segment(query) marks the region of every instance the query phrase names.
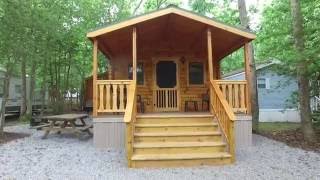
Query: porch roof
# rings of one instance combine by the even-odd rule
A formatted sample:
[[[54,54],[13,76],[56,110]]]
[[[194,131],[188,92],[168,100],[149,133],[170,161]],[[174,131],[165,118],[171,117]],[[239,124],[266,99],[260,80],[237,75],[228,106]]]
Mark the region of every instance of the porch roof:
[[[213,18],[209,18],[174,6],[168,6],[168,7],[145,14],[132,17],[123,21],[114,23],[87,33],[87,36],[90,40],[97,39],[99,49],[106,55],[110,57],[117,55],[119,53],[130,52],[131,42],[131,34],[133,26],[137,27],[138,41],[138,57],[140,52],[148,50],[168,50],[173,49],[176,51],[193,51],[197,53],[206,54],[206,29],[211,28],[212,36],[214,59],[219,60],[241,47],[247,42],[251,41],[256,38],[255,34],[243,28],[228,25]]]

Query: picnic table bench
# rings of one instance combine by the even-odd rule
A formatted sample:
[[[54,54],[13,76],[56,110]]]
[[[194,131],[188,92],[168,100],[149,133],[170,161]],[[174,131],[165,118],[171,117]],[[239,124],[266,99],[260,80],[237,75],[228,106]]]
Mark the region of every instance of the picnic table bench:
[[[76,134],[79,138],[80,133],[82,132],[86,132],[90,135],[92,135],[89,129],[92,128],[92,125],[87,125],[84,119],[88,117],[88,115],[86,114],[60,114],[62,115],[43,116],[42,119],[46,119],[49,123],[42,125],[40,125],[45,132],[42,138],[44,139],[48,136],[51,131],[55,131],[60,134],[62,132],[72,132]],[[81,124],[76,124],[77,120],[79,120]],[[35,127],[33,128],[39,128],[39,126]]]

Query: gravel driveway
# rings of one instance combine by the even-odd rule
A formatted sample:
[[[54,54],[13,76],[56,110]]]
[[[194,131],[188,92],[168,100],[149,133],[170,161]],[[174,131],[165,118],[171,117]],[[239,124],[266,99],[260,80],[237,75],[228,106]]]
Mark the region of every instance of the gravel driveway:
[[[95,149],[92,145],[92,139],[86,140],[80,140],[71,135],[49,135],[48,139],[44,140],[41,139],[43,132],[29,129],[27,125],[6,127],[6,130],[12,132],[25,132],[33,134],[29,137],[10,142],[6,144],[0,145],[0,179],[128,179],[132,180],[137,179],[160,179],[164,180],[173,179],[188,179],[192,180],[213,179],[286,179],[290,180],[297,179],[320,179],[320,154],[289,147],[284,144],[256,135],[253,136],[254,143],[253,147],[240,152],[234,165],[207,167],[182,168],[160,169],[130,169],[126,168],[125,152],[117,150],[101,150]]]

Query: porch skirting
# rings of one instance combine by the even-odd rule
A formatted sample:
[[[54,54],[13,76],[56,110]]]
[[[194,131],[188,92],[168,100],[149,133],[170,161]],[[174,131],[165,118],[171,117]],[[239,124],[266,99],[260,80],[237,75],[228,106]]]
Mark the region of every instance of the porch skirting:
[[[235,139],[235,147],[237,152],[242,149],[248,148],[248,147],[252,146],[252,116],[242,115],[237,115],[237,118],[235,122],[234,123],[234,127],[235,133],[234,131]]]
[[[103,117],[93,118],[93,132],[94,130],[93,140],[94,146],[98,148],[107,148],[124,149],[125,147],[125,132],[126,125],[123,121],[123,117],[121,116],[119,117],[111,117],[105,118]]]
[[[100,148],[106,148],[125,149],[125,131],[126,125],[123,121],[123,116],[117,116],[113,117],[101,117],[93,118],[93,128],[94,132],[93,141],[95,147]],[[237,119],[234,123],[234,127],[235,143],[236,151],[252,146],[252,117],[243,115],[237,115]]]

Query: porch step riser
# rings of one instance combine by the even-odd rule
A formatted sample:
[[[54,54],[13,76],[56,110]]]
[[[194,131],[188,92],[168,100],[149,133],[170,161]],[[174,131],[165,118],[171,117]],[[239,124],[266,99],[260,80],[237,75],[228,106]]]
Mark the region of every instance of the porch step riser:
[[[224,152],[225,150],[225,146],[217,146],[213,147],[191,147],[173,148],[160,148],[156,147],[152,148],[135,148],[134,153],[139,154],[175,154],[188,153],[192,154],[193,153],[209,153],[220,152]]]
[[[219,165],[232,163],[230,156],[227,152],[227,147],[223,140],[219,127],[213,116],[181,117],[167,117],[162,116],[158,117],[145,117],[137,118],[134,131],[133,154],[131,164],[135,168],[144,167],[180,167],[206,165]]]
[[[168,118],[137,118],[136,123],[142,123],[140,124],[147,123],[149,124],[154,123],[158,123],[156,124],[162,123],[166,124],[167,123],[171,123],[169,124],[176,123],[180,123],[178,124],[185,123],[208,123],[213,122],[213,117],[199,118],[188,118],[184,117],[182,118],[178,117],[174,118],[166,117]]]
[[[203,127],[199,126],[201,127],[151,127],[135,128],[135,132],[141,133],[152,132],[192,132],[199,131],[197,132],[210,131],[217,131],[218,127],[216,126],[211,126]]]
[[[154,167],[152,168],[157,168],[180,167],[190,167],[194,166],[211,165],[220,165],[231,164],[231,158],[218,158],[216,159],[204,159],[184,160],[160,160],[156,161],[154,160],[136,161],[132,161],[132,167],[137,168],[147,168]]]
[[[147,136],[139,137],[134,137],[135,142],[197,142],[195,141],[202,142],[206,142],[211,141],[209,142],[216,141],[221,141],[222,139],[223,138],[219,135],[212,135],[210,136],[191,136],[183,137],[179,136],[171,137],[145,137]]]

